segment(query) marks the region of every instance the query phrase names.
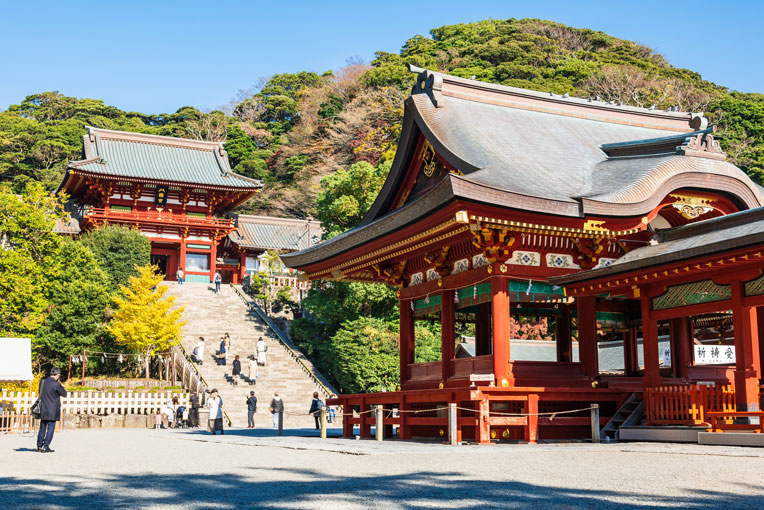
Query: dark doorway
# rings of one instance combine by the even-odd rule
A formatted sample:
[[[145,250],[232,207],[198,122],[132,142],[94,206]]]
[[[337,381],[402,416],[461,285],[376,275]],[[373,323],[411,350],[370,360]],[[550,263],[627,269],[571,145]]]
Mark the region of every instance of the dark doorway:
[[[167,255],[152,254],[150,258],[151,264],[158,266],[160,274],[167,275]]]

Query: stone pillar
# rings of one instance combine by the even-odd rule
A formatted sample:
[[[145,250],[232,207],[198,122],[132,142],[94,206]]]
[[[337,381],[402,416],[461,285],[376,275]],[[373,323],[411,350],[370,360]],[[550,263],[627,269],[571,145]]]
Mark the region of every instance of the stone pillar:
[[[509,373],[510,350],[509,325],[509,313],[510,309],[508,291],[508,279],[500,277],[495,277],[491,279],[491,297],[493,328],[492,332],[493,358],[494,373],[497,386],[510,386],[512,383]]]
[[[594,378],[599,374],[598,363],[596,309],[596,296],[582,296],[576,298],[577,310],[577,318],[579,349],[579,357],[582,364],[584,375]]]
[[[643,289],[641,299],[642,321],[643,353],[645,368],[643,382],[643,387],[649,387],[660,386],[662,382],[660,374],[658,343],[658,334],[657,321],[652,319],[651,310],[651,300]]]
[[[409,363],[413,363],[414,359],[415,340],[414,335],[414,321],[413,312],[411,308],[413,301],[409,300],[401,300],[399,303],[400,316],[399,333],[400,342],[399,340],[400,351],[399,355],[400,369],[400,381],[401,385],[410,379]]]
[[[743,306],[744,286],[741,281],[733,281],[731,285],[734,339],[736,354],[736,366],[734,375],[735,383],[735,396],[737,411],[759,411],[759,404],[758,387],[760,375],[760,357],[758,335],[758,316],[756,307]]]
[[[572,342],[571,331],[570,308],[565,304],[560,304],[560,317],[557,318],[556,323],[556,337],[557,359],[558,362],[568,362],[572,361]]]
[[[452,360],[455,355],[455,319],[454,300],[455,290],[443,290],[441,293],[441,339],[442,359],[441,363],[442,373],[442,378],[444,382],[452,376]]]

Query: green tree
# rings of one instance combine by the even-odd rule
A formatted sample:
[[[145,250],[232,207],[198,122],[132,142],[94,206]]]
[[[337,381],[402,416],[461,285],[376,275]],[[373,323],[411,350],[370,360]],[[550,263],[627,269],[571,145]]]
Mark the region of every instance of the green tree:
[[[13,336],[33,334],[43,321],[49,304],[47,293],[50,278],[55,274],[56,266],[53,261],[62,242],[61,237],[53,232],[56,221],[63,213],[58,201],[46,191],[40,183],[28,182],[21,194],[15,193],[8,184],[0,185],[0,276],[0,333]]]
[[[389,172],[391,162],[386,162],[375,168],[364,160],[353,165],[347,170],[339,170],[333,174],[324,177],[321,181],[321,191],[317,199],[317,216],[320,221],[325,232],[324,238],[330,238],[356,226],[374,202]]]
[[[99,346],[103,335],[104,315],[111,298],[109,290],[110,286],[109,279],[90,250],[80,242],[67,240],[55,256],[55,268],[47,289],[47,298],[50,304],[48,314],[36,337],[36,342],[39,347],[38,353],[47,361],[64,363],[69,355]]]
[[[150,261],[150,241],[136,229],[118,225],[107,225],[102,228],[90,231],[80,238],[83,245],[90,249],[109,278],[111,287],[114,290],[127,283],[130,277],[137,275],[137,267],[149,265]]]
[[[143,266],[136,268],[138,275],[130,277],[130,286],[120,286],[125,298],[118,296],[114,299],[118,307],[107,330],[113,334],[116,342],[140,353],[144,361],[145,376],[148,380],[150,356],[167,350],[180,341],[182,337],[182,327],[186,322],[182,321],[184,306],[173,309],[175,297],[162,298],[168,289],[160,284],[164,276],[156,274],[157,266]]]

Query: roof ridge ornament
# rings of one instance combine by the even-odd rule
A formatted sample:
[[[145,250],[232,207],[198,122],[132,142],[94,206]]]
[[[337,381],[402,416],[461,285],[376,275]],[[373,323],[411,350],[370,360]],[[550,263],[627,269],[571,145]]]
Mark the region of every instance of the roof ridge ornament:
[[[711,133],[700,133],[693,136],[688,136],[684,141],[684,143],[676,148],[677,153],[682,155],[706,158],[720,160],[726,160],[726,154],[722,151],[719,143]]]
[[[443,79],[442,75],[429,70],[425,70],[409,64],[409,70],[412,72],[418,72],[418,76],[415,84],[412,89],[411,95],[426,93],[430,98],[436,108],[443,106],[443,95],[442,93]]]

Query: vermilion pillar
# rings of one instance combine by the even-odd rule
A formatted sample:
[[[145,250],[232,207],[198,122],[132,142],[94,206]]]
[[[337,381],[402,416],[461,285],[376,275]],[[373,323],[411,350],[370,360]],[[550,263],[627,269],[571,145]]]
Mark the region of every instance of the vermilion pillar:
[[[213,238],[211,246],[210,257],[210,282],[214,282],[214,276],[216,272],[216,247],[217,249],[216,243],[217,241]]]
[[[760,379],[764,368],[764,307],[757,307],[757,328],[759,347],[759,369]]]
[[[651,300],[643,290],[641,301],[643,340],[643,353],[645,368],[643,382],[643,387],[652,387],[661,385],[661,381],[659,361],[658,334],[657,321],[652,319],[651,308]]]
[[[493,345],[493,356],[494,372],[497,386],[511,385],[509,373],[510,348],[509,341],[510,328],[509,317],[510,306],[508,292],[508,282],[506,278],[498,277],[491,278],[491,297],[493,328],[492,327],[493,335],[492,341]]]
[[[670,319],[669,326],[671,355],[672,373],[676,378],[686,378],[689,374],[689,367],[690,359],[689,354],[692,341],[692,334],[690,328],[690,319],[686,317]]]
[[[186,268],[186,239],[182,237],[180,243],[179,258],[178,267],[184,271],[185,274]]]
[[[582,366],[584,375],[591,377],[597,376],[599,372],[598,363],[597,338],[596,309],[596,296],[583,296],[576,298],[577,310],[577,318],[579,349],[579,356]]]
[[[561,314],[556,323],[556,337],[557,359],[558,362],[568,362],[572,361],[572,342],[571,333],[570,310],[568,306],[564,304],[560,304],[560,310]]]
[[[402,384],[410,378],[409,366],[414,360],[414,327],[413,312],[411,308],[412,301],[408,300],[401,300],[399,304],[400,314],[399,334],[400,342],[400,382]]]
[[[442,372],[442,379],[445,381],[452,376],[452,360],[455,355],[455,327],[454,304],[454,290],[443,290],[441,293],[441,340],[442,360],[441,364]]]
[[[637,374],[638,368],[638,350],[637,345],[638,331],[636,327],[630,327],[624,334],[624,366],[625,368],[624,373],[628,376],[633,376]]]
[[[760,374],[760,365],[758,331],[758,319],[756,307],[743,306],[744,286],[740,281],[733,281],[731,285],[734,338],[736,354],[735,385],[735,398],[738,411],[759,411],[758,384]]]

